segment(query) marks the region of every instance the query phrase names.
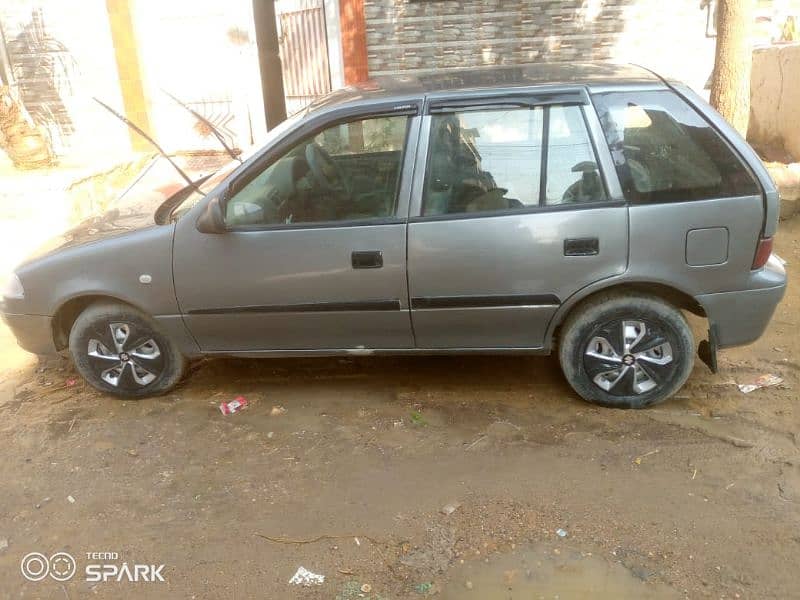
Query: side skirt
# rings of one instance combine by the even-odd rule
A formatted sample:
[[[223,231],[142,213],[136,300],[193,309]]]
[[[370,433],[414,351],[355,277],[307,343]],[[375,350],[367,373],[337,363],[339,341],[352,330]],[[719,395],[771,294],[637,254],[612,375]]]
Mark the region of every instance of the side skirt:
[[[258,351],[209,351],[201,353],[201,356],[212,357],[240,357],[244,358],[291,357],[330,357],[353,356],[387,356],[428,355],[432,356],[449,355],[549,355],[551,351],[545,348],[540,347],[536,348],[463,348],[429,349],[422,348],[406,349],[378,349],[368,348],[324,349],[268,350]]]

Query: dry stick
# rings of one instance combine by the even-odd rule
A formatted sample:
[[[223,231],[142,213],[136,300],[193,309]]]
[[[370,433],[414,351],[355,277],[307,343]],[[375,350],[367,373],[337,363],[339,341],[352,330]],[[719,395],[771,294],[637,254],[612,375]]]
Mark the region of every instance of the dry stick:
[[[298,539],[279,537],[273,537],[258,533],[253,534],[274,543],[289,544],[306,544],[313,543],[327,539],[333,540],[360,537],[366,539],[376,545],[380,543],[368,536],[364,535],[329,535],[325,534],[309,539]]]
[[[465,451],[468,451],[477,444],[488,436],[484,435],[486,434],[482,434],[475,440],[471,443],[465,449]]]

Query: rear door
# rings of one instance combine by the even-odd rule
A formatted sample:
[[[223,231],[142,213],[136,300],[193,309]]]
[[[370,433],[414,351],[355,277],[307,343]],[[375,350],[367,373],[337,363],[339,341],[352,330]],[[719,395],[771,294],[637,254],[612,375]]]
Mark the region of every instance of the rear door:
[[[550,94],[534,94],[470,100],[443,98],[429,101],[421,134],[422,144],[416,167],[408,239],[409,292],[416,346],[423,348],[542,348],[546,327],[560,304],[574,292],[596,281],[622,273],[627,266],[628,238],[627,211],[616,182],[606,181],[603,167],[611,169],[608,149],[598,155],[593,139],[602,135],[584,89],[578,88]]]

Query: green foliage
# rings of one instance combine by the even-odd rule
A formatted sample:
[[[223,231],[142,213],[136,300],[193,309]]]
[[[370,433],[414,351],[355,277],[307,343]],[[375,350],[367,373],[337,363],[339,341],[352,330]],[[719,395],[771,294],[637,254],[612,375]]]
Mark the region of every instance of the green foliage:
[[[411,420],[413,424],[423,426],[427,426],[427,422],[419,411],[411,411],[410,416],[411,416]]]

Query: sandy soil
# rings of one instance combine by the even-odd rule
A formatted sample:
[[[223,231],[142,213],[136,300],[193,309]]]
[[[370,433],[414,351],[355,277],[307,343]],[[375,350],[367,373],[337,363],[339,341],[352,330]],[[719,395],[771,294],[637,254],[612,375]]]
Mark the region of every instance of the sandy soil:
[[[797,405],[799,374],[800,218],[782,225],[776,249],[789,262],[790,288],[765,337],[752,346],[722,353],[720,374],[712,375],[699,361],[689,382],[672,401],[646,411],[604,410],[582,403],[566,385],[553,358],[508,357],[276,360],[221,360],[200,362],[176,392],[158,399],[122,403],[89,390],[66,362],[51,362],[42,369],[2,330],[0,339],[0,598],[259,598],[397,599],[436,596],[444,598],[800,598],[800,410]],[[86,583],[83,573],[90,552],[118,552],[115,562],[164,564],[164,583]],[[66,582],[27,582],[20,574],[20,558],[34,550],[48,555],[64,550],[77,558],[79,575]],[[748,383],[764,372],[782,376],[785,384],[743,395],[732,382]],[[306,589],[287,584],[299,565],[326,577],[323,585]],[[243,394],[252,404],[241,413],[223,417],[216,405]],[[440,512],[447,503],[461,503],[451,515]]]

